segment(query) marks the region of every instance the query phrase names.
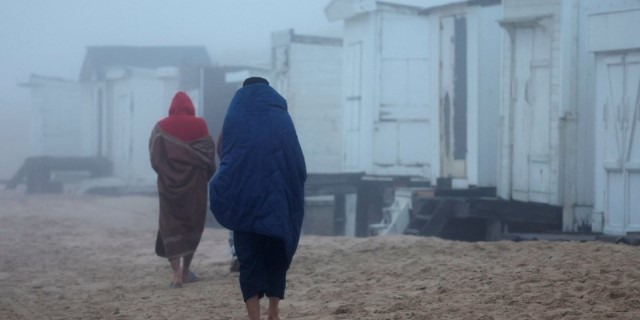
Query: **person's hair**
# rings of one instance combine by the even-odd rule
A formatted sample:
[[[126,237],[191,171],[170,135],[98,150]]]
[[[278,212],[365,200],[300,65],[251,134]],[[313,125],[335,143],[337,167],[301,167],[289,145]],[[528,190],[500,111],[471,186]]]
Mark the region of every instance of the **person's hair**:
[[[258,83],[267,84],[268,86],[269,82],[267,80],[261,77],[248,77],[243,83],[243,87],[254,84],[260,84]]]

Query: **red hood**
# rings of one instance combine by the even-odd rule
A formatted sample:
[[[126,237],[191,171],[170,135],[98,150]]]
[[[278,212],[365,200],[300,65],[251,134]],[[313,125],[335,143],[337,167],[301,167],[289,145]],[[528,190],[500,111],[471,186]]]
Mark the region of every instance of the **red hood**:
[[[195,109],[191,99],[189,97],[185,92],[179,91],[175,95],[172,101],[169,111],[169,115],[188,115],[195,116]]]

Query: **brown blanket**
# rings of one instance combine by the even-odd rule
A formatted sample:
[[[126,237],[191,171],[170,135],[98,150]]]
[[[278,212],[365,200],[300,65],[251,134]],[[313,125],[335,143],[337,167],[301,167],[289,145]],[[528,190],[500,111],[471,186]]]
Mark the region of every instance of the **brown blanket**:
[[[157,243],[156,250],[159,255],[172,259],[194,253],[200,241],[205,221],[208,196],[207,190],[209,181],[216,169],[214,160],[215,152],[215,145],[211,137],[207,136],[191,142],[186,143],[166,133],[156,125],[152,132],[150,140],[150,155],[151,165],[158,175],[157,183],[160,203],[159,228],[159,238],[162,243]]]

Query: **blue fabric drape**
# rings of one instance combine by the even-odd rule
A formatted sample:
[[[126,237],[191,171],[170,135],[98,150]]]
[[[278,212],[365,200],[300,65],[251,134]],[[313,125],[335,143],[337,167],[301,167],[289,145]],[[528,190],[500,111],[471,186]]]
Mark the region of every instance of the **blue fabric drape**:
[[[209,184],[210,207],[217,221],[223,226],[233,231],[250,232],[280,238],[286,243],[288,262],[290,263],[297,247],[304,213],[304,183],[306,179],[306,168],[304,158],[291,117],[288,115],[286,100],[267,84],[254,84],[239,89],[230,103],[223,125],[219,169]]]

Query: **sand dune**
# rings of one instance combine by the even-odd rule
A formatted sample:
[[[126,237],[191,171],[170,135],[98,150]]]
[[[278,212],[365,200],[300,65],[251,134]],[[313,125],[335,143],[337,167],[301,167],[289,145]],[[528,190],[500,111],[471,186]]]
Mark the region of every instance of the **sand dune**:
[[[305,236],[289,273],[287,295],[281,310],[283,319],[574,319],[640,319],[640,248],[602,243],[550,242],[525,242],[465,243],[407,236],[398,236],[362,239]],[[236,275],[228,272],[227,232],[223,230],[207,229],[194,261],[194,269],[203,280],[180,289],[169,289],[170,270],[167,262],[153,254],[157,220],[157,199],[150,197],[106,197],[62,195],[27,196],[21,193],[2,190],[0,197],[0,319],[243,319],[245,314]]]

